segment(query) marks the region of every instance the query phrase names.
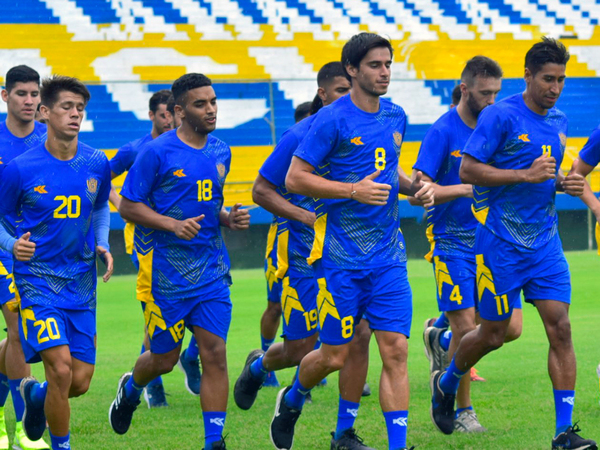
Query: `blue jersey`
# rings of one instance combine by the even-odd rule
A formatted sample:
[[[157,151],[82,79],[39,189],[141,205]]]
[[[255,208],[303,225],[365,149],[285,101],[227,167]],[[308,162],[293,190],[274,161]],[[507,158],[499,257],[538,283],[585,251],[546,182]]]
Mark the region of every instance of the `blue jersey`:
[[[34,122],[34,131],[26,137],[22,138],[14,136],[7,127],[6,122],[0,122],[0,178],[8,163],[21,154],[45,141],[47,129],[46,125],[38,122]],[[10,215],[4,218],[2,222],[7,230],[15,237],[15,226],[16,216]]]
[[[15,281],[21,297],[21,304],[23,308],[33,305],[47,305],[67,309],[81,309],[96,308],[96,294],[95,238],[92,223],[92,214],[95,206],[107,202],[110,189],[110,168],[105,154],[79,142],[76,155],[69,161],[58,160],[50,154],[42,144],[14,159],[5,169],[0,184],[0,190],[4,193],[0,199],[0,215],[20,214],[19,233],[31,232],[31,241],[36,243],[35,254],[29,262],[14,261]]]
[[[288,192],[285,186],[285,178],[295,151],[307,132],[315,116],[311,116],[296,124],[285,132],[275,148],[260,169],[259,172],[264,178],[277,187],[277,192],[283,197],[294,205],[309,211],[314,211],[314,199]],[[277,217],[278,234],[277,238],[279,250],[278,255],[278,277],[282,279],[288,267],[299,275],[312,277],[314,272],[307,262],[314,239],[314,230],[300,222]]]
[[[600,163],[600,126],[598,126],[592,133],[589,138],[585,145],[582,149],[579,154],[579,158],[589,165],[595,167]]]
[[[459,173],[462,156],[462,151],[473,130],[464,123],[454,107],[438,119],[427,132],[422,142],[417,160],[413,168],[421,171],[432,179],[436,183],[443,186],[456,185],[461,184]],[[427,210],[428,231],[431,235],[434,243],[433,256],[455,256],[475,260],[473,252],[477,222],[471,210],[473,200],[469,198],[459,198],[452,201],[434,206]]]
[[[118,175],[120,175],[131,168],[139,152],[144,145],[145,144],[153,140],[151,132],[141,138],[128,143],[121,147],[110,161],[111,171]]]
[[[189,241],[177,237],[174,233],[155,230],[152,236],[152,247],[140,248],[136,240],[136,251],[140,260],[140,273],[147,273],[151,280],[151,296],[163,300],[183,300],[195,296],[202,287],[218,279],[229,276],[230,263],[221,233],[219,215],[223,205],[223,187],[230,167],[231,151],[223,141],[209,135],[205,146],[201,149],[192,148],[180,140],[176,130],[171,130],[146,144],[128,173],[121,194],[130,200],[147,204],[160,214],[179,220],[206,215],[200,223],[201,227],[196,237]],[[138,291],[138,300],[153,301],[150,297],[142,298]]]
[[[516,94],[488,107],[481,113],[476,127],[463,152],[484,163],[500,169],[528,169],[536,158],[545,153],[555,158],[557,171],[562,162],[566,144],[567,126],[567,119],[564,113],[555,108],[550,109],[545,116],[537,114],[527,107],[521,94]],[[517,246],[528,249],[539,249],[558,233],[558,223],[555,205],[555,180],[551,179],[541,183],[524,183],[492,187],[474,187],[475,202],[474,209],[477,219],[488,229],[497,236]]]
[[[347,183],[356,183],[379,169],[381,173],[374,182],[389,184],[391,189],[387,204],[383,206],[366,205],[351,199],[325,199],[316,207],[318,219],[315,225],[315,239],[311,255],[310,262],[322,258],[323,266],[347,269],[364,269],[398,264],[406,260],[404,240],[400,230],[398,197],[399,189],[398,164],[401,146],[406,126],[406,115],[402,108],[385,99],[380,99],[380,110],[376,113],[365,112],[353,104],[349,94],[319,111],[295,155],[313,166],[317,172],[327,179]]]

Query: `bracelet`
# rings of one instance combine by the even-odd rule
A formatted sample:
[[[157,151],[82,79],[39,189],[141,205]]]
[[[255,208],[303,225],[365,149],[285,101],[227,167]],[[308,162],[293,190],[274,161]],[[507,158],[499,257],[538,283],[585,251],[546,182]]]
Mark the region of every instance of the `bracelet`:
[[[356,190],[354,190],[354,183],[352,183],[351,188],[350,200],[351,199],[353,199],[353,197],[356,193]]]

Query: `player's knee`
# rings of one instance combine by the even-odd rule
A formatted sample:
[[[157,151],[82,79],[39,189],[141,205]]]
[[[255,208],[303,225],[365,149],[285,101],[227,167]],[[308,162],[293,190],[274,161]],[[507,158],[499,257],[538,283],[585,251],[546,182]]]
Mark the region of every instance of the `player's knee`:
[[[518,323],[520,324],[512,324],[510,325],[505,338],[504,342],[506,343],[511,342],[518,339],[521,336],[522,332],[522,323]]]
[[[358,351],[368,351],[369,346],[371,337],[371,331],[369,327],[367,322],[363,320],[359,323],[361,324],[355,328],[355,335],[352,342],[352,346]]]
[[[571,341],[571,326],[569,318],[565,315],[549,328],[549,334],[551,345],[570,345]]]
[[[489,350],[492,351],[496,350],[502,347],[505,341],[506,333],[502,330],[497,330],[487,335],[485,341],[487,345]]]
[[[78,397],[86,393],[89,389],[91,380],[89,379],[73,379],[73,381],[70,388],[69,395],[70,398]]]
[[[48,381],[58,386],[62,390],[66,388],[67,390],[71,388],[70,387],[72,380],[72,369],[71,365],[67,362],[59,361],[46,366],[46,377]]]
[[[310,343],[313,345],[308,345],[306,342],[296,341],[291,346],[289,342],[285,342],[284,347],[285,357],[287,362],[289,366],[294,366],[299,365],[302,360],[314,347],[314,343]]]
[[[204,348],[201,353],[202,361],[202,365],[205,371],[208,370],[216,370],[222,372],[227,372],[226,351],[225,344],[215,343],[214,345],[210,345]]]

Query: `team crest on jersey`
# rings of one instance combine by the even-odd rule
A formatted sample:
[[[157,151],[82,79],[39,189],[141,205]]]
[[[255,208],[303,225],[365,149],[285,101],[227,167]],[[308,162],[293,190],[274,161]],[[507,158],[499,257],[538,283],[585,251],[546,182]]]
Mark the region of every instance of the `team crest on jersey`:
[[[88,191],[92,194],[96,193],[98,186],[98,182],[95,178],[91,178],[87,180],[87,187]]]
[[[225,176],[225,173],[226,169],[224,165],[220,163],[216,165],[216,166],[218,173],[221,178]]]
[[[566,147],[567,140],[567,136],[563,133],[559,133],[559,137],[561,144],[561,145],[563,148]]]
[[[393,136],[394,142],[396,146],[400,146],[402,143],[403,138],[402,134],[397,131],[393,133]]]

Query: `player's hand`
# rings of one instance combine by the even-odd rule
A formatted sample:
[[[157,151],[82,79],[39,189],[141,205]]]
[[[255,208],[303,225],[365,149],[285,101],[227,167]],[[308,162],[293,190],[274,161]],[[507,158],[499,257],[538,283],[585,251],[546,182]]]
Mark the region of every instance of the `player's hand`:
[[[434,205],[435,195],[435,187],[433,183],[426,182],[422,181],[422,172],[418,171],[414,180],[412,181],[410,189],[414,194],[414,198],[420,201],[425,208],[430,207]]]
[[[308,226],[312,229],[314,229],[314,225],[316,221],[316,215],[315,213],[310,211],[306,211],[304,215],[305,217],[301,222]]]
[[[106,271],[103,277],[103,281],[106,283],[111,277],[113,273],[114,267],[114,260],[110,252],[105,249],[104,247],[100,246],[96,246],[96,252],[97,254],[106,266]]]
[[[13,247],[13,253],[17,260],[22,261],[29,261],[33,256],[35,252],[36,243],[29,240],[31,236],[31,232],[27,232],[20,237],[15,243]]]
[[[247,209],[239,209],[243,205],[240,203],[236,203],[231,209],[229,215],[229,225],[230,229],[235,230],[244,230],[249,228],[250,222],[250,215]]]
[[[542,183],[548,180],[555,179],[556,177],[556,161],[554,157],[544,154],[534,160],[534,161],[529,169],[526,169],[527,173],[527,182],[532,183]]]
[[[560,184],[564,192],[572,196],[578,197],[583,195],[585,183],[585,178],[581,175],[572,171],[568,175],[564,177]]]
[[[382,171],[378,170],[367,176],[359,182],[354,184],[354,189],[355,193],[351,197],[352,199],[364,204],[375,205],[386,205],[389,197],[389,191],[391,190],[391,186],[387,184],[376,183],[373,180],[378,177],[381,172]]]
[[[201,229],[200,222],[204,219],[205,215],[203,213],[202,215],[187,219],[176,222],[175,227],[173,231],[177,237],[186,240],[191,240],[197,235],[199,230]]]

